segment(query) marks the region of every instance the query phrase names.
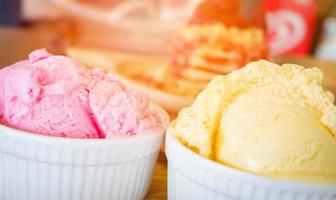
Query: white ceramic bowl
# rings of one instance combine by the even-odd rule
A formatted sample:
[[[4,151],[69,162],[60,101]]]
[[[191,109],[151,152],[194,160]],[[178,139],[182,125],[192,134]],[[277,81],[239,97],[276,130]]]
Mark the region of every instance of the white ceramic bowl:
[[[144,198],[149,188],[153,171],[162,142],[164,138],[165,129],[169,121],[167,113],[157,106],[153,106],[154,110],[158,115],[164,128],[161,132],[154,131],[130,137],[106,139],[78,139],[53,137],[29,133],[10,128],[0,125],[0,200],[6,200],[81,200],[129,199],[131,200]]]
[[[166,136],[166,153],[168,160],[168,199],[175,200],[209,200],[213,199],[242,200],[331,200],[336,200],[336,184],[326,185],[328,184],[309,184],[282,180],[258,176],[244,172],[222,165],[198,155],[181,144],[168,129]]]

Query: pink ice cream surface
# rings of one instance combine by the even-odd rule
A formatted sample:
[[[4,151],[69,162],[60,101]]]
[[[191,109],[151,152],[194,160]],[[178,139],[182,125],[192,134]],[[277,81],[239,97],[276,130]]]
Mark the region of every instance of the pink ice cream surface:
[[[138,91],[131,90],[124,87],[116,77],[105,74],[98,70],[90,70],[86,69],[76,62],[69,58],[62,56],[56,56],[50,55],[45,49],[38,49],[29,54],[29,59],[21,61],[0,70],[0,123],[7,126],[26,131],[53,136],[77,138],[108,138],[114,136],[124,136],[140,134],[153,129],[162,128],[156,115],[150,108],[150,102],[148,97],[144,94]]]

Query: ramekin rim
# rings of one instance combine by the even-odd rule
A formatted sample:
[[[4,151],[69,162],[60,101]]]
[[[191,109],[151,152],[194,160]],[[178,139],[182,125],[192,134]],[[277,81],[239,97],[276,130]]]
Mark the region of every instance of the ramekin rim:
[[[183,154],[198,163],[202,163],[201,168],[211,168],[219,172],[223,172],[223,174],[228,173],[235,174],[231,176],[239,177],[244,176],[245,179],[261,182],[268,184],[276,185],[282,187],[286,187],[290,186],[294,188],[315,189],[324,189],[328,190],[331,189],[336,190],[336,183],[308,183],[292,180],[280,179],[280,178],[264,176],[255,174],[241,170],[222,164],[221,164],[197,154],[179,142],[172,132],[171,127],[168,127],[166,132],[166,152],[168,163],[170,159],[168,150],[167,146],[170,146],[169,142],[173,142],[178,149],[179,153]]]

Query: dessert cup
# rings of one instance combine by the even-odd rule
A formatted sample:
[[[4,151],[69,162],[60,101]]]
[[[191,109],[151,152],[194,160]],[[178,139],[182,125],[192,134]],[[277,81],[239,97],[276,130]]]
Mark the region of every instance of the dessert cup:
[[[178,139],[173,135],[169,128],[166,135],[166,153],[168,161],[168,199],[172,199],[176,200],[183,199],[231,199],[248,200],[252,199],[261,200],[305,200],[318,199],[329,200],[336,199],[336,183],[330,184],[324,184],[304,183],[260,176],[241,171],[215,162],[207,159],[197,154],[180,143]]]
[[[153,130],[133,136],[127,137],[119,137],[107,139],[81,139],[54,137],[29,133],[0,125],[0,200],[45,200],[60,199],[64,200],[81,199],[95,200],[106,199],[143,199],[149,189],[154,168],[161,145],[164,138],[165,129],[169,121],[167,113],[163,109],[153,104],[151,108],[156,113],[160,120],[163,128],[159,130]]]

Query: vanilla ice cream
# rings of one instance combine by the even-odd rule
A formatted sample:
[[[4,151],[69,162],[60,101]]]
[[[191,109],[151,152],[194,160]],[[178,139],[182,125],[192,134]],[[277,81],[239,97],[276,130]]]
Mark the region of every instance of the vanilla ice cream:
[[[287,64],[281,66],[262,60],[249,64],[245,67],[226,76],[217,76],[209,84],[205,90],[200,93],[191,107],[183,109],[179,114],[177,119],[172,123],[172,131],[180,140],[184,144],[194,151],[205,157],[235,168],[262,175],[309,182],[336,182],[336,108],[334,104],[334,96],[321,87],[323,76],[322,72],[317,68],[306,69],[302,66]]]

